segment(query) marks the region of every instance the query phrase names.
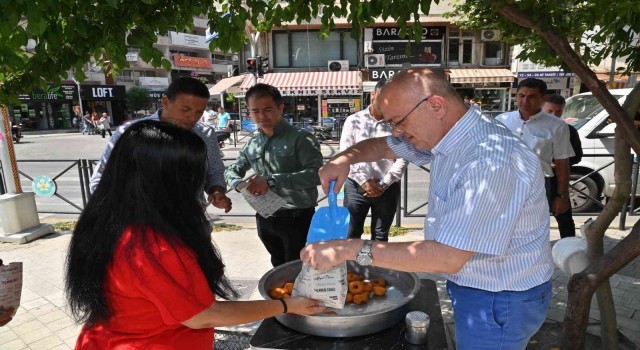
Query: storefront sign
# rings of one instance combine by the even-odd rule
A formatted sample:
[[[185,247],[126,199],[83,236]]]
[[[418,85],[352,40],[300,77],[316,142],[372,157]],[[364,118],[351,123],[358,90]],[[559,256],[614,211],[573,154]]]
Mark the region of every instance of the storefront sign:
[[[283,89],[280,91],[282,96],[306,96],[329,95],[336,95],[340,96],[345,95],[359,95],[363,92],[358,89],[331,89],[309,90],[289,90]]]
[[[168,86],[169,84],[169,79],[166,77],[140,77],[139,79],[140,85],[147,86]]]
[[[399,35],[400,29],[399,27],[378,27],[373,29],[373,35],[372,39],[375,41],[387,41],[402,40],[406,41],[412,39],[406,36],[402,39]],[[422,29],[422,40],[438,39],[442,40],[446,32],[446,26],[423,26]]]
[[[529,72],[518,72],[517,75],[518,78],[545,78],[566,77],[570,77],[574,76],[574,73],[559,71],[533,71]]]
[[[369,79],[372,81],[377,81],[381,79],[389,80],[390,79],[397,73],[401,71],[403,69],[393,69],[381,68],[379,69],[370,69],[369,72]]]
[[[118,85],[89,85],[81,87],[82,95],[82,100],[101,100],[105,101],[120,100],[124,100],[126,94],[124,86]]]
[[[137,62],[139,58],[139,53],[137,52],[128,52],[126,55],[126,60],[129,62]]]
[[[181,67],[192,67],[212,69],[211,68],[212,63],[210,58],[195,57],[179,55],[175,55],[174,58],[174,62],[176,66]]]
[[[158,90],[152,89],[147,91],[149,91],[149,100],[152,102],[157,102],[161,101],[163,94],[164,96],[165,90]]]
[[[193,71],[175,71],[175,70],[171,72],[172,81],[180,77],[191,77],[199,80],[205,84],[215,84],[217,81],[214,75],[212,74],[206,74]]]
[[[196,48],[207,49],[209,45],[205,41],[205,36],[189,34],[184,33],[170,32],[171,41],[173,45],[184,46]]]
[[[56,84],[56,85],[51,84],[47,86],[44,90],[39,88],[35,88],[28,94],[19,94],[18,99],[25,101],[66,101],[77,100],[77,86],[75,85]]]
[[[413,64],[432,65],[440,65],[442,62],[442,41],[432,42],[411,43],[405,42],[373,42],[372,45],[373,52],[379,54],[385,54],[385,60],[387,65],[394,64],[400,64],[408,62]]]

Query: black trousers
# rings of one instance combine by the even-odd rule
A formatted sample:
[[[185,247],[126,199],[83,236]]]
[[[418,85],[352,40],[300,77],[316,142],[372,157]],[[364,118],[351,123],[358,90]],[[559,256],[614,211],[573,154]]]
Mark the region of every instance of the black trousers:
[[[575,237],[575,223],[572,217],[572,210],[570,205],[568,210],[563,213],[555,215],[554,216],[558,224],[558,228],[561,236],[561,238],[570,237]],[[546,192],[549,204],[550,210],[553,209],[552,205],[554,200],[557,196],[557,177],[546,177],[545,182]]]
[[[364,230],[364,225],[369,211],[371,208],[371,224],[372,240],[383,241],[388,241],[388,235],[395,215],[400,194],[400,184],[397,182],[389,186],[385,192],[380,196],[375,198],[364,197],[358,190],[360,187],[357,182],[351,179],[347,179],[345,183],[344,200],[344,205],[349,211],[351,216],[350,220],[348,238],[361,238]]]
[[[110,137],[111,135],[112,137],[112,133],[110,129],[102,129],[101,132],[102,138],[105,138],[105,133],[108,132]]]
[[[257,232],[260,239],[271,256],[271,264],[276,267],[290,261],[296,260],[300,258],[300,251],[306,244],[307,236],[312,218],[315,212],[315,208],[307,208],[303,209],[297,209],[281,210],[277,212],[269,218],[265,218],[256,213]]]

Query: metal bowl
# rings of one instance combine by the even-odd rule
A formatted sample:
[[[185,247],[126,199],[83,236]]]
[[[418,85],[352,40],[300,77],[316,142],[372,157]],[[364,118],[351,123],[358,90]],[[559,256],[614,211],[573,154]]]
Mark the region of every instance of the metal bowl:
[[[279,322],[292,329],[306,334],[329,337],[348,337],[365,335],[375,333],[392,326],[401,321],[409,310],[409,303],[420,290],[420,281],[416,274],[386,269],[372,266],[364,267],[352,261],[347,262],[348,271],[363,275],[369,280],[376,278],[384,278],[387,282],[387,294],[383,297],[373,297],[366,303],[358,305],[354,304],[346,304],[342,310],[331,309],[338,314],[320,314],[308,316],[292,314],[282,314],[275,317]],[[267,272],[260,280],[258,286],[259,291],[263,298],[271,299],[267,291],[277,287],[282,287],[285,283],[294,281],[301,270],[302,264],[299,259],[279,266]]]

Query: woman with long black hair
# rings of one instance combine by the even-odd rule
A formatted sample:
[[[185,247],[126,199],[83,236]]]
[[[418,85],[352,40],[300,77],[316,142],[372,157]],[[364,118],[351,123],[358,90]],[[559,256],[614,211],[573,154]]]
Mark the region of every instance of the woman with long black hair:
[[[208,224],[199,201],[205,176],[206,150],[204,143],[197,135],[169,124],[155,121],[142,121],[127,129],[115,146],[98,187],[80,217],[70,243],[66,269],[66,289],[70,309],[77,321],[85,323],[76,344],[76,349],[212,349],[214,327],[245,323],[287,312],[312,315],[323,310],[316,301],[301,298],[261,301],[216,301],[215,296],[228,300],[237,296],[224,275],[224,264],[212,243]]]

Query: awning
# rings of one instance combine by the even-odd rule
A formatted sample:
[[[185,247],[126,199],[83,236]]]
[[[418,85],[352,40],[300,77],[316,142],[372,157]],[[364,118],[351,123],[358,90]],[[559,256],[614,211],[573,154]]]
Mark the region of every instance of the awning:
[[[229,88],[243,81],[245,77],[245,75],[238,75],[240,76],[235,76],[227,78],[222,79],[212,87],[208,90],[211,95],[217,95],[223,93]]]
[[[449,69],[449,78],[451,83],[500,83],[504,82],[509,83],[513,82],[514,76],[510,70],[506,69]]]
[[[266,74],[256,82],[272,85],[278,88],[283,96],[303,96],[326,95],[354,95],[362,93],[362,86],[361,73],[358,71],[341,71],[337,72],[302,72],[272,73]],[[248,74],[240,87],[243,92],[246,92],[250,87],[254,85],[254,77]]]

